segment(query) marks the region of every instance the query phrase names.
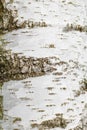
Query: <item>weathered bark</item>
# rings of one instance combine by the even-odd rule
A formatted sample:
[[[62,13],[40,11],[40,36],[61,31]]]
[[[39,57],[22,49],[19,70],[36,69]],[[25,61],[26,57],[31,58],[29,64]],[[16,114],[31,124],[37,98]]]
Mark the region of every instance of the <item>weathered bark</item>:
[[[12,30],[16,28],[16,24],[15,23],[13,14],[12,10],[9,10],[6,6],[6,2],[4,0],[0,0],[0,30],[2,31],[7,30],[9,30],[7,31]]]
[[[2,1],[0,0],[0,30],[2,28],[3,24],[3,15],[4,7]]]
[[[50,61],[50,59],[46,58],[36,58],[32,57],[26,58],[25,56],[19,57],[18,54],[11,54],[11,53],[6,51],[2,49],[1,51],[0,49],[0,82],[2,82],[7,81],[11,79],[14,80],[18,80],[23,79],[28,77],[32,77],[39,76],[46,74],[47,72],[51,72],[57,69],[53,68],[53,66]]]

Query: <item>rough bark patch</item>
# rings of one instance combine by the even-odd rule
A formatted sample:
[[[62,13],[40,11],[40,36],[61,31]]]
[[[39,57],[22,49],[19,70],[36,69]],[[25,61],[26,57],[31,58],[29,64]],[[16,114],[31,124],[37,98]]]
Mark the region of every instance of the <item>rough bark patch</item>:
[[[46,120],[41,122],[41,124],[36,124],[38,123],[32,124],[31,123],[32,128],[33,128],[37,127],[39,130],[50,129],[58,127],[65,128],[66,128],[66,127],[68,123],[66,119],[64,119],[62,114],[61,114],[56,117],[50,120]]]

